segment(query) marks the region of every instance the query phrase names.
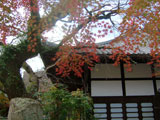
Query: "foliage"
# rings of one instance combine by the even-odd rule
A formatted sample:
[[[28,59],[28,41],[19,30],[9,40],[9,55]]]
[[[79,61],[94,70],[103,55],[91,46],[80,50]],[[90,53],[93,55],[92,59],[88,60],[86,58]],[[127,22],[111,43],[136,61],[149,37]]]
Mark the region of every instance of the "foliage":
[[[54,28],[55,25],[58,20],[63,20],[63,18],[67,17],[68,21],[71,21],[72,25],[64,24],[62,27],[64,31],[65,36],[61,41],[57,50],[56,57],[52,61],[56,61],[57,71],[57,75],[68,76],[72,70],[78,77],[82,77],[83,69],[82,71],[82,66],[86,63],[90,66],[92,66],[94,61],[97,62],[98,58],[95,52],[96,50],[95,37],[105,38],[108,34],[113,32],[111,25],[109,23],[112,14],[114,15],[119,14],[119,9],[120,5],[117,0],[107,3],[102,0],[99,1],[95,0],[58,0],[60,1],[55,0],[51,1],[47,0],[17,0],[12,0],[12,2],[9,0],[2,0],[0,3],[0,9],[4,10],[4,14],[1,14],[1,18],[0,23],[2,23],[2,26],[0,26],[1,33],[0,35],[0,39],[6,46],[7,36],[16,36],[20,33],[27,33],[27,39],[29,42],[28,47],[28,51],[34,52],[38,51],[39,52],[43,52],[41,47],[41,42],[45,40],[45,39],[42,33]],[[106,8],[109,6],[115,5],[116,2],[116,6],[114,9]],[[97,29],[98,27],[97,33],[93,32],[92,29]],[[77,49],[81,49],[83,55],[79,54],[79,50]],[[41,17],[40,11],[45,11]],[[19,11],[23,10],[23,14]],[[125,4],[122,2],[122,6]],[[97,21],[102,20],[104,21]]]
[[[118,46],[111,46],[115,48],[113,50],[112,48],[113,56],[109,56],[116,61],[115,64],[119,64],[121,60],[127,63],[129,65],[127,65],[129,72],[131,69],[131,64],[132,62],[130,57],[129,57],[131,53],[141,53],[143,50],[140,48],[145,48],[147,53],[148,54],[152,57],[149,63],[147,64],[151,64],[156,63],[158,67],[159,65],[160,67],[160,1],[158,0],[130,0],[129,5],[129,7],[124,11],[123,12],[124,16],[123,21],[120,26],[119,30],[122,34],[117,38],[115,43],[120,42],[121,42],[121,45],[117,47]],[[149,51],[148,53],[147,51],[148,49]]]
[[[77,77],[82,77],[83,69],[83,65],[86,64],[90,67],[99,60],[96,51],[98,47],[95,43],[96,39],[105,39],[116,30],[121,35],[117,38],[108,46],[104,50],[107,48],[111,49],[111,53],[110,58],[114,60],[117,66],[122,60],[127,64],[128,70],[131,70],[131,62],[130,53],[138,53],[140,47],[146,47],[150,48],[150,54],[152,58],[149,64],[155,62],[160,66],[160,33],[160,11],[159,13],[160,5],[159,0],[89,0],[19,0],[0,0],[0,41],[6,48],[0,59],[0,71],[3,75],[0,76],[0,82],[4,85],[8,95],[10,98],[23,95],[18,91],[26,92],[20,77],[17,73],[27,59],[31,58],[38,54],[45,54],[45,51],[50,52],[45,49],[42,43],[48,39],[44,37],[44,33],[54,29],[59,20],[63,22],[62,29],[64,35],[57,46],[52,48],[54,51],[50,51],[53,55],[53,65],[45,63],[46,67],[52,66],[57,67],[56,71],[58,75],[65,77],[70,75],[70,72],[74,72]],[[8,44],[7,39],[8,37],[12,37],[16,38],[20,34],[25,34],[26,37],[24,41],[28,44],[24,46],[20,43],[14,46]],[[121,17],[121,23],[116,21],[116,16]],[[116,47],[117,42],[121,45]],[[12,41],[16,41],[19,39],[15,39]],[[13,70],[6,70],[9,68]],[[9,72],[10,75],[5,74]],[[16,74],[14,70],[14,69],[16,69]],[[18,89],[15,89],[18,85]],[[18,95],[14,93],[20,93]],[[9,79],[12,78],[12,81]]]
[[[92,115],[92,103],[91,98],[83,94],[83,92],[78,89],[77,91],[74,91],[71,93],[65,89],[61,87],[62,88],[54,86],[47,92],[42,94],[41,99],[44,111],[44,113],[49,120],[92,120],[94,119]]]
[[[4,93],[0,92],[0,116],[6,117],[8,115],[9,105],[9,100],[7,96],[6,98],[6,95]]]

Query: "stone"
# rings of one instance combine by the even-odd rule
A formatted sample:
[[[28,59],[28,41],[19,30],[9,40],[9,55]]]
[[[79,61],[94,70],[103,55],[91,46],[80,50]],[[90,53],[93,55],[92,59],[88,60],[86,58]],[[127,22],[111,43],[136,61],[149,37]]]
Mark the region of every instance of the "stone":
[[[8,116],[8,120],[43,120],[43,112],[39,102],[33,99],[27,98],[13,98],[12,100],[11,98],[10,105]]]
[[[35,72],[35,76],[36,76],[39,82],[39,85],[38,92],[44,92],[48,91],[51,87],[52,85],[53,87],[53,85],[50,79],[48,78],[46,73],[44,72],[46,71],[37,71],[39,72]],[[31,87],[32,83],[35,82],[36,82],[34,78],[34,76],[32,76],[25,71],[23,73],[23,80],[26,87],[27,88]]]

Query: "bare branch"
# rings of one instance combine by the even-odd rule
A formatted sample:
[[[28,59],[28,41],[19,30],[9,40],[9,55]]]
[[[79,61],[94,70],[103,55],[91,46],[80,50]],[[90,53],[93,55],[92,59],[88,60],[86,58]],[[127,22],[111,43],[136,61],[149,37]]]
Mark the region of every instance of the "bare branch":
[[[49,66],[45,69],[46,74],[47,72],[47,70],[51,68],[56,66],[56,64],[62,59],[59,58],[55,63]]]
[[[115,25],[115,24],[112,20],[110,16],[110,22],[111,22],[114,27]]]
[[[116,13],[117,15],[118,11],[116,10],[111,10],[113,11],[104,10],[106,11],[102,11],[100,15],[98,14],[95,16],[97,20],[106,19],[110,19],[112,17],[110,16]],[[105,12],[110,12],[107,14],[105,14]],[[101,17],[101,15],[102,15],[102,16]]]
[[[59,19],[59,21],[67,23],[71,23],[73,21],[66,21],[61,19],[60,21]]]
[[[99,11],[103,8],[107,6],[111,6],[111,4],[104,4],[104,5],[99,7],[99,8],[92,11],[89,11],[93,13],[94,12]]]
[[[25,69],[27,73],[35,75],[33,74],[35,74],[30,66],[25,62],[24,62],[22,67]]]
[[[68,35],[65,36],[62,40],[58,46],[59,47],[62,45],[64,45],[62,44],[69,40],[76,34],[77,34],[80,29],[86,25],[86,23],[85,23],[83,24],[78,25],[78,27],[72,30],[72,32]]]
[[[65,37],[64,36],[64,40],[63,38],[59,45],[60,46],[64,43],[69,40],[73,37],[74,37],[74,35],[78,33],[80,29],[81,29],[87,25],[87,24],[93,20],[92,18],[96,18],[96,20],[106,19],[110,19],[112,14],[118,13],[117,12],[117,10],[112,10],[114,11],[109,11],[111,12],[105,15],[104,13],[107,11],[102,11],[101,14],[98,14],[98,13],[94,16],[93,17],[89,16],[87,20],[86,18],[86,21],[84,23],[80,24],[74,29],[73,29],[71,33]],[[102,15],[104,16],[101,16]]]
[[[66,6],[65,2],[68,0],[63,1],[59,0],[61,1],[55,6],[52,6],[51,11],[51,12],[42,18],[41,17],[40,23],[40,27],[41,33],[47,29],[51,29],[56,23],[58,20],[61,20],[68,15],[68,11],[64,11],[64,8],[66,7],[65,4]]]
[[[88,12],[86,13],[89,13],[90,16],[92,16],[92,12],[90,11],[85,7],[84,9]]]

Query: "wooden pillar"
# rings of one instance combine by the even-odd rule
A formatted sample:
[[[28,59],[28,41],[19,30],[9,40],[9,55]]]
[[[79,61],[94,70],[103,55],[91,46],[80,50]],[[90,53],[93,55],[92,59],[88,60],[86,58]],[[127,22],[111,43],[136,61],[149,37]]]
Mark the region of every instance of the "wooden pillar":
[[[154,91],[155,96],[157,93],[157,86],[156,82],[155,69],[154,64],[152,64],[151,67],[152,79]]]
[[[126,91],[125,80],[125,75],[123,62],[120,62],[120,71],[121,75],[122,89],[123,97],[127,96],[126,95]],[[123,120],[127,120],[126,112],[126,108],[125,103],[122,103],[123,116]]]
[[[83,85],[84,93],[87,93],[91,95],[91,71],[89,69],[87,64],[85,64],[84,67],[84,71],[82,81]]]
[[[106,107],[107,111],[107,120],[111,120],[111,108],[109,102]]]
[[[120,62],[120,68],[121,76],[122,86],[122,90],[123,96],[126,96],[126,92],[125,79],[124,67],[123,62]]]
[[[160,94],[156,94],[154,97],[154,114],[155,120],[160,120]]]

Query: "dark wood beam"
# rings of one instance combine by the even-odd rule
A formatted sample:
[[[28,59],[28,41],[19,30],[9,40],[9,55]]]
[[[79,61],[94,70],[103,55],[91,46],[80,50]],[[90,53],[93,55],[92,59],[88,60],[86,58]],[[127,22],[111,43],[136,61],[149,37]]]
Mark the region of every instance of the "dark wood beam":
[[[123,96],[126,96],[126,91],[125,78],[124,67],[123,62],[120,62],[120,70],[121,76],[122,86],[122,90]]]
[[[153,83],[154,93],[156,96],[157,92],[157,86],[155,73],[155,68],[153,63],[151,66],[152,78]]]
[[[84,65],[84,69],[85,73],[84,71],[82,79],[83,89],[85,93],[89,93],[91,96],[91,71],[89,69],[87,64]]]
[[[122,79],[120,78],[91,78],[92,81],[120,81]],[[152,77],[145,77],[141,78],[135,77],[137,78],[125,78],[126,81],[133,80],[137,80],[135,81],[140,80],[148,80],[146,81],[150,80],[154,80],[153,79]],[[156,78],[156,80],[160,80],[160,78]]]

